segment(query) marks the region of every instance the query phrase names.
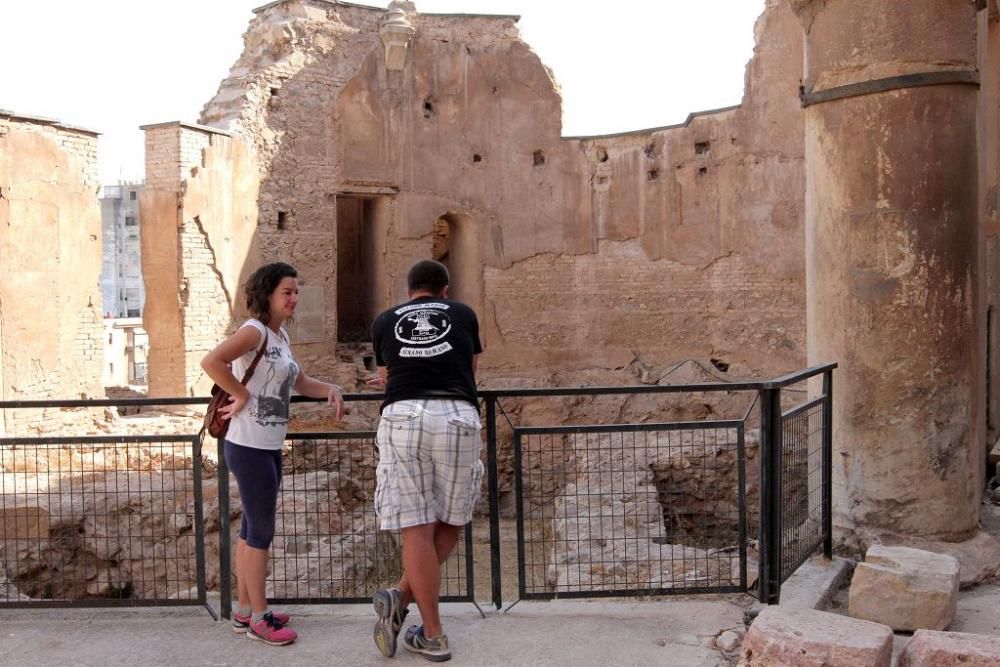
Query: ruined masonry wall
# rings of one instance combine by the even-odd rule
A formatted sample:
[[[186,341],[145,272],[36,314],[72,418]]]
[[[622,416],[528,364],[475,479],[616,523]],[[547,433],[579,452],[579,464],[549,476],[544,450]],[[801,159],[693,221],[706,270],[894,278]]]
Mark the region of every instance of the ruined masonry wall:
[[[243,316],[238,286],[257,263],[256,238],[258,179],[254,154],[242,142],[214,129],[181,123],[169,123],[146,127],[147,163],[147,185],[139,200],[143,224],[143,276],[148,291],[143,324],[149,334],[150,393],[154,396],[206,395],[212,384],[199,366],[204,354],[228,334]]]
[[[97,134],[49,120],[0,113],[0,257],[4,258],[5,279],[0,283],[0,398],[12,400],[102,396],[103,330],[99,277],[101,269],[101,231],[96,158]],[[0,431],[13,434],[54,431],[71,415],[63,411],[5,411]],[[27,295],[45,295],[44,300]]]
[[[483,385],[501,381],[634,383],[626,368],[636,355],[645,367],[665,367],[687,359],[719,358],[737,374],[773,374],[805,363],[803,227],[804,177],[801,109],[798,98],[802,28],[784,2],[770,0],[756,27],[757,48],[747,70],[747,88],[741,107],[704,115],[681,127],[583,139],[560,137],[561,103],[556,82],[507,17],[407,15],[415,30],[403,71],[387,71],[378,28],[382,10],[310,0],[291,0],[260,9],[244,36],[245,50],[202,113],[201,122],[235,132],[255,150],[260,178],[256,240],[263,260],[291,259],[321,304],[322,331],[296,350],[319,374],[338,373],[342,384],[354,379],[338,361],[356,353],[337,345],[337,198],[344,195],[373,197],[379,217],[364,223],[381,235],[370,258],[376,277],[367,288],[380,308],[401,297],[400,285],[409,262],[430,255],[434,220],[447,214],[455,223],[453,242],[476,258],[477,275],[469,273],[469,261],[456,270],[456,287],[475,285],[476,293],[463,295],[479,312],[487,351],[480,364]]]
[[[215,269],[217,259],[197,219],[184,220],[180,235],[182,282],[180,303],[183,314],[183,333],[186,349],[185,376],[188,387],[203,385],[207,382],[210,388],[211,382],[203,378],[204,374],[200,366],[201,358],[221,340],[220,332],[225,332],[230,322],[230,308]],[[191,393],[198,395],[207,395],[207,390],[192,389]]]

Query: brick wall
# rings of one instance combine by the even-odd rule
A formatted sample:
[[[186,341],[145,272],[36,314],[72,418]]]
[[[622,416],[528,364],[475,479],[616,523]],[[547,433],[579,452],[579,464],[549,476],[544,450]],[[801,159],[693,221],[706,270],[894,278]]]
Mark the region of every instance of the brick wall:
[[[163,190],[177,190],[184,179],[189,176],[192,168],[202,165],[204,150],[211,146],[213,134],[218,131],[192,124],[177,122],[147,125],[141,127],[145,132],[145,153],[146,187]]]
[[[182,326],[186,354],[184,370],[186,386],[191,387],[205,384],[204,373],[200,366],[200,362],[204,355],[220,342],[220,333],[227,332],[230,324],[230,307],[216,268],[217,260],[199,219],[184,221],[180,235],[182,288],[181,292]]]
[[[97,161],[97,132],[64,124],[55,120],[25,116],[16,116],[0,109],[0,138],[7,134],[12,126],[20,131],[38,134],[52,140],[66,155],[71,156],[76,160],[76,173],[70,175],[87,187],[95,187],[99,185]]]

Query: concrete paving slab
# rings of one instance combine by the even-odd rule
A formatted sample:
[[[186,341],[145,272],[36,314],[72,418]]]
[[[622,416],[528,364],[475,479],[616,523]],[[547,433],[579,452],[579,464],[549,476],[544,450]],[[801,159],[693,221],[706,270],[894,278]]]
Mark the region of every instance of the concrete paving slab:
[[[292,624],[301,638],[289,647],[271,647],[235,634],[227,622],[214,622],[204,609],[70,610],[0,610],[0,664],[10,667],[46,665],[157,665],[252,666],[337,664],[352,665],[427,664],[423,658],[406,653],[402,646],[392,662],[377,652],[371,638],[374,616],[369,605],[301,606],[289,608],[295,615]],[[521,602],[505,613],[488,610],[485,618],[470,604],[443,605],[443,620],[452,645],[455,665],[659,665],[691,667],[722,667],[729,664],[714,646],[715,637],[727,629],[742,628],[742,613],[752,600],[745,596],[712,596],[708,599],[672,598],[653,601],[579,601]]]
[[[819,555],[810,559],[794,572],[782,586],[780,597],[780,606],[813,609],[823,609],[828,606],[833,596],[846,580],[853,567],[852,562],[837,555],[829,560]]]

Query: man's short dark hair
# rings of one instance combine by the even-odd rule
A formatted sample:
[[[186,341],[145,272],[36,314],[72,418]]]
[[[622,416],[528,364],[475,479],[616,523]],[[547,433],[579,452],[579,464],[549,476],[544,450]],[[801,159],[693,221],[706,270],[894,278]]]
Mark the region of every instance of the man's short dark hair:
[[[441,293],[444,288],[449,285],[450,279],[448,270],[442,263],[432,260],[421,260],[414,264],[408,272],[407,281],[409,291],[429,291],[436,295]]]

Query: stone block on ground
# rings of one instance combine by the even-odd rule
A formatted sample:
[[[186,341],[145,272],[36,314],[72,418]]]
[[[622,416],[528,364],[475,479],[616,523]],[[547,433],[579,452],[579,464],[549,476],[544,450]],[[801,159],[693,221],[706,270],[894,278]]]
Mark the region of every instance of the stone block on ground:
[[[994,667],[1000,664],[1000,637],[977,634],[918,630],[904,648],[899,658],[898,667]]]
[[[887,547],[876,545],[869,548],[865,562],[856,566],[849,594],[849,612],[852,617],[882,623],[896,630],[911,631],[922,629],[942,630],[948,626],[954,617],[957,606],[960,572],[959,561],[954,557],[906,547]]]
[[[890,628],[881,624],[849,618],[831,613],[809,609],[772,606],[764,609],[753,623],[743,641],[739,666],[744,667],[761,667],[779,665],[786,667],[889,667],[891,663],[893,634]]]
[[[980,531],[973,537],[962,542],[946,542],[905,535],[889,534],[880,534],[877,542],[884,546],[905,546],[955,557],[960,562],[960,588],[968,588],[1000,575],[1000,539],[988,532]]]

